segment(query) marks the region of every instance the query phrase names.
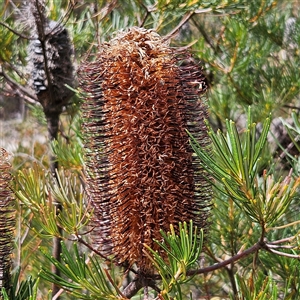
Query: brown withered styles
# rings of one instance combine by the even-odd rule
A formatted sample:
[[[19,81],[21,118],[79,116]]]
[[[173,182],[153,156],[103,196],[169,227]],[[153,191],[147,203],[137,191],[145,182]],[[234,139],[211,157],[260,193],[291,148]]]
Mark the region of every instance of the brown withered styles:
[[[208,116],[205,103],[201,98],[207,88],[202,69],[187,51],[173,49],[154,31],[135,27],[119,33],[110,42],[102,45],[95,57],[88,58],[79,69],[80,86],[84,99],[82,107],[83,115],[83,131],[85,143],[85,152],[87,175],[87,186],[94,210],[95,242],[104,255],[112,255],[117,263],[131,265],[136,264],[140,271],[148,274],[152,272],[151,263],[143,252],[144,243],[157,250],[153,239],[161,240],[160,229],[168,231],[171,223],[175,226],[180,222],[192,220],[200,228],[207,228],[211,194],[211,185],[205,180],[206,175],[190,146],[187,130],[192,133],[202,147],[210,146],[204,119]]]

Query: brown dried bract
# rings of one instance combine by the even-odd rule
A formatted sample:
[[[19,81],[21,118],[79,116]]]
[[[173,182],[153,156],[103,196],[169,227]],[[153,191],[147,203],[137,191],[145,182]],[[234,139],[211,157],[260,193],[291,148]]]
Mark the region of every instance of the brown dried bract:
[[[13,247],[13,233],[15,221],[14,218],[14,214],[12,193],[10,185],[12,177],[10,173],[11,166],[9,162],[9,154],[4,148],[0,148],[0,254],[1,258],[0,271],[0,281],[2,287],[8,288],[10,283],[10,279],[11,255]]]
[[[143,253],[143,243],[157,250],[153,239],[161,240],[160,229],[168,231],[170,224],[175,224],[192,219],[194,224],[202,228],[206,227],[210,204],[211,188],[205,178],[205,174],[191,148],[186,130],[190,131],[202,146],[210,145],[204,120],[207,116],[206,105],[198,98],[206,91],[206,84],[201,68],[187,52],[179,52],[162,42],[161,37],[153,31],[132,27],[129,31],[120,33],[109,43],[103,45],[93,62],[87,62],[82,65],[79,72],[80,84],[85,100],[82,107],[84,120],[83,124],[86,153],[86,166],[88,174],[88,187],[94,208],[96,235],[96,240],[104,253],[113,255],[118,263],[136,263],[142,272],[151,273],[151,263]]]

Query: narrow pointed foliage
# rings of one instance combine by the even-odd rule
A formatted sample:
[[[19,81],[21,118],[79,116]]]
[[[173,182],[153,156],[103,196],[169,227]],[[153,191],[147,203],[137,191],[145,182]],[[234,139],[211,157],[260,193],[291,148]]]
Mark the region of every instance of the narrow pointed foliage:
[[[211,190],[210,184],[205,180],[206,174],[190,147],[187,129],[203,147],[210,147],[204,120],[207,116],[206,106],[200,97],[207,89],[202,69],[186,51],[179,51],[172,48],[154,31],[131,27],[128,31],[120,33],[108,43],[103,44],[91,62],[87,61],[83,63],[79,71],[79,80],[84,99],[82,106],[88,188],[94,209],[95,241],[104,253],[113,255],[117,263],[137,264],[142,272],[151,272],[151,263],[143,253],[144,243],[156,250],[158,246],[154,243],[153,239],[161,240],[160,229],[168,231],[171,224],[192,220],[197,227],[206,228],[209,213]]]
[[[10,285],[11,259],[11,255],[13,247],[13,233],[15,220],[14,219],[14,211],[12,201],[12,193],[10,187],[11,177],[10,170],[11,166],[8,160],[9,156],[6,150],[0,147],[0,289],[4,288],[8,289]]]

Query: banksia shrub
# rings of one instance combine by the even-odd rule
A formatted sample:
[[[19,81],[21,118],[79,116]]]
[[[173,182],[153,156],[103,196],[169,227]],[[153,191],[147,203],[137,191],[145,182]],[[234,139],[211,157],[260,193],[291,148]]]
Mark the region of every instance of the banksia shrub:
[[[168,231],[170,224],[175,224],[192,219],[196,226],[206,229],[209,212],[211,192],[210,184],[205,180],[205,172],[190,147],[187,129],[203,147],[210,145],[204,120],[207,116],[206,106],[199,98],[207,89],[202,69],[186,51],[179,51],[168,46],[156,32],[139,28],[132,28],[126,32],[122,32],[109,42],[102,45],[92,62],[85,61],[79,69],[79,83],[84,99],[82,106],[86,156],[87,184],[94,210],[95,242],[106,255],[112,255],[119,264],[136,264],[142,272],[151,273],[151,264],[144,253],[144,243],[156,250],[158,248],[153,239],[161,240],[160,230]]]
[[[11,176],[10,173],[10,164],[8,161],[9,156],[5,149],[0,148],[0,288],[9,288],[10,283],[11,261],[11,255],[13,247],[13,243],[14,217],[14,211],[12,201],[12,193],[10,187]]]
[[[72,62],[73,48],[71,44],[68,32],[62,25],[54,21],[49,20],[46,16],[44,0],[30,0],[27,8],[28,22],[34,39],[30,41],[28,49],[28,64],[27,68],[30,75],[30,85],[35,92],[39,101],[44,109],[46,116],[53,115],[59,115],[63,108],[74,93],[65,85],[74,86],[74,71]]]

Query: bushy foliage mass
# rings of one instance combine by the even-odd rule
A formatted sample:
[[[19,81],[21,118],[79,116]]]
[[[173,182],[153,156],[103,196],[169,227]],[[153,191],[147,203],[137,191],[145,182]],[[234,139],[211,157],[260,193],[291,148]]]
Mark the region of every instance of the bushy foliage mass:
[[[151,0],[120,1],[29,0],[29,5],[12,0],[0,2],[0,145],[13,155],[9,162],[7,151],[1,148],[0,163],[0,182],[1,231],[6,235],[0,238],[0,282],[2,299],[258,299],[296,299],[300,298],[299,189],[300,180],[299,149],[300,123],[299,119],[300,101],[299,45],[300,37],[299,0],[274,1],[218,0],[213,1]],[[184,213],[185,201],[190,197],[175,179],[189,176],[190,172],[171,171],[173,182],[162,189],[154,183],[156,196],[151,200],[152,190],[148,191],[145,233],[139,226],[132,242],[129,235],[132,225],[123,229],[121,224],[112,220],[105,202],[117,199],[112,208],[116,220],[121,214],[125,224],[133,224],[125,215],[131,204],[122,201],[140,187],[137,183],[130,186],[130,194],[126,194],[129,179],[163,181],[157,171],[165,158],[165,168],[180,160],[179,150],[185,153],[186,161],[193,166],[195,179],[201,178],[200,184],[188,177],[188,184],[197,184],[196,199],[205,199],[201,212],[204,219],[200,228],[191,220],[165,226],[168,213],[159,206],[164,194],[177,195],[175,213]],[[147,92],[143,91],[146,82],[135,81],[135,67],[125,65],[125,58],[118,53],[116,34],[134,26],[144,28],[142,32],[152,32],[155,40],[158,35],[169,56],[161,56],[147,40],[152,66],[143,66],[139,74],[156,80],[147,83]],[[101,51],[102,65],[115,67],[114,72],[94,74],[89,64],[85,64],[89,90],[79,85],[76,72],[85,61],[97,57]],[[179,117],[175,105],[191,108],[197,94],[205,90],[207,85],[208,91],[201,98],[201,128],[205,133],[196,136],[197,118],[190,118],[195,111]],[[130,141],[149,153],[150,166],[140,164],[136,154],[124,141]],[[138,115],[142,110],[119,107],[119,103],[136,103],[134,93],[148,96],[143,103],[144,116]],[[186,126],[180,138],[190,142],[186,151],[172,136],[186,116]],[[128,124],[138,118],[137,131],[149,134],[146,140],[134,135]],[[112,246],[104,240],[116,233],[127,243]],[[206,77],[192,82],[197,64]],[[163,115],[164,107],[154,110],[158,100],[166,99],[167,113]],[[141,49],[129,63],[143,62],[144,53]],[[131,256],[131,242],[136,243],[134,257],[129,262],[119,255]],[[11,103],[18,103],[17,112],[22,118],[9,114]],[[151,154],[151,140],[155,140],[161,153]],[[122,166],[112,164],[116,156],[121,162],[124,157],[130,157]],[[97,177],[97,185],[92,190],[86,182]],[[101,107],[92,107],[92,99],[101,99]],[[102,205],[101,209],[93,207],[93,196]],[[192,216],[193,202],[189,202],[187,216]],[[163,225],[150,224],[156,215]],[[118,84],[115,74],[122,70],[122,78]],[[137,206],[146,204],[141,199],[133,199]],[[95,231],[101,239],[101,248],[95,240]],[[99,163],[104,173],[91,168]],[[110,249],[118,249],[118,262]],[[135,158],[135,172],[128,167]],[[159,117],[145,119],[148,113]],[[105,99],[111,99],[111,108],[106,104]],[[177,59],[168,54],[176,51]],[[105,217],[94,220],[101,212]],[[156,227],[154,239],[150,231]],[[152,132],[161,134],[159,140]],[[156,74],[164,74],[159,81]],[[147,269],[140,265],[147,261]],[[143,240],[144,235],[154,240]],[[148,146],[139,145],[145,140]],[[125,114],[130,111],[132,119]],[[140,189],[139,198],[144,199]],[[117,87],[124,89],[123,95]]]

